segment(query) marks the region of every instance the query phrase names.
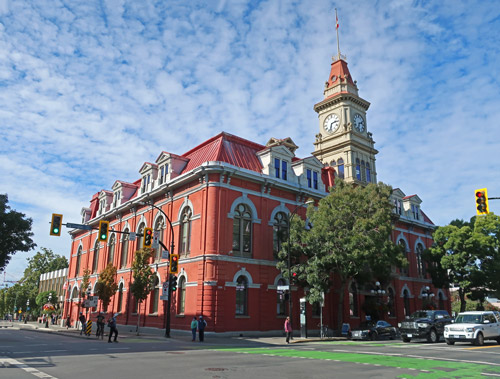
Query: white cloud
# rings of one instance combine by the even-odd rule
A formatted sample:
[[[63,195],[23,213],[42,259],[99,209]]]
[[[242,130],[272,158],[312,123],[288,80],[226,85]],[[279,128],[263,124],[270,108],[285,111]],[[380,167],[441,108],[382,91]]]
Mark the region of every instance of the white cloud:
[[[49,213],[59,211],[71,222],[78,222],[80,207],[87,206],[92,195],[101,189],[109,189],[115,180],[135,181],[143,161],[153,161],[162,150],[181,154],[223,130],[264,144],[269,138],[290,136],[299,145],[298,156],[309,156],[319,124],[312,105],[322,100],[323,85],[328,75],[332,56],[336,54],[334,6],[331,2],[219,1],[207,6],[204,2],[73,1],[68,3],[0,0],[0,175],[4,179],[0,191],[8,193],[12,206],[34,218],[37,244],[67,255],[70,247],[69,238],[48,238]],[[440,225],[456,218],[467,219],[474,214],[473,188],[487,186],[492,196],[500,194],[499,175],[495,159],[500,146],[498,129],[500,13],[486,2],[462,3],[450,0],[438,3],[395,1],[379,3],[366,0],[353,3],[345,0],[334,3],[339,10],[341,47],[363,98],[371,102],[367,122],[380,151],[377,160],[378,178],[423,199],[423,210]],[[18,255],[7,270],[20,272],[25,254]],[[493,201],[490,208],[499,211]]]

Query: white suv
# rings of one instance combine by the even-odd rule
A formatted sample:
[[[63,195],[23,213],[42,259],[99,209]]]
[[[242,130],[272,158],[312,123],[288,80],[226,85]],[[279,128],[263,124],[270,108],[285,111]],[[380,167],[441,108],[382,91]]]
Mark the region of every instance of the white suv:
[[[485,339],[491,339],[496,340],[500,345],[500,319],[495,312],[489,311],[475,311],[473,312],[463,312],[458,315],[453,323],[445,326],[444,333],[445,342],[449,345],[453,345],[456,341],[461,342],[470,342],[476,345],[483,345]]]

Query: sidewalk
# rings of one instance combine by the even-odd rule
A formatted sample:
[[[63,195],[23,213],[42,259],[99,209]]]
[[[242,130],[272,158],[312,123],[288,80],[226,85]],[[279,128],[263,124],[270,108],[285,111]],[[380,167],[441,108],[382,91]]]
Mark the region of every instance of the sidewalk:
[[[261,336],[244,336],[236,333],[223,333],[205,332],[206,344],[228,345],[241,344],[241,343],[250,342],[274,345],[286,345],[285,340],[285,336],[269,336],[265,335]],[[0,327],[7,327],[22,330],[28,330],[43,333],[55,333],[72,337],[86,339],[95,338],[96,325],[93,323],[92,333],[90,337],[80,336],[80,329],[62,327],[58,325],[50,325],[47,329],[44,324],[36,322],[29,322],[25,324],[22,322],[16,322],[8,323],[2,320]],[[118,325],[119,335],[119,340],[126,340],[130,338],[168,340],[165,336],[165,329],[152,328],[148,327],[141,327],[137,336],[135,325]],[[325,342],[344,341],[348,339],[344,337],[335,337],[322,340],[318,337],[302,338],[295,336],[290,344],[316,342]],[[172,340],[191,341],[191,331],[175,330],[171,330],[170,335]],[[105,340],[108,335],[109,328],[105,327]]]

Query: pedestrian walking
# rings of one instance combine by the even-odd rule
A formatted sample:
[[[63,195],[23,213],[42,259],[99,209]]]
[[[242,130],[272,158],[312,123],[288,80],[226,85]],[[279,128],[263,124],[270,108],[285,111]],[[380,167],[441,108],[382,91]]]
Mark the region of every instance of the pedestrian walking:
[[[196,335],[198,324],[198,322],[196,316],[194,316],[192,321],[191,323],[192,337],[192,341],[196,341]]]
[[[114,340],[115,343],[119,342],[117,340],[118,334],[116,318],[118,315],[118,313],[115,313],[108,321],[108,327],[110,327],[109,337],[108,339],[108,343],[111,343],[112,336],[113,334],[115,335]]]
[[[204,330],[207,325],[207,323],[203,318],[203,316],[199,316],[198,323],[199,341],[202,342],[204,341]]]
[[[82,312],[80,312],[79,320],[81,323],[81,328],[80,335],[85,334],[86,334],[86,319]]]
[[[69,329],[71,322],[70,316],[68,314],[66,321],[66,325],[67,329]]]
[[[101,337],[101,339],[103,339],[104,333],[105,319],[104,312],[100,312],[96,318],[97,320],[97,326],[96,337]]]
[[[290,317],[287,317],[284,324],[284,328],[286,335],[286,343],[289,343],[292,333],[292,328],[290,320]]]

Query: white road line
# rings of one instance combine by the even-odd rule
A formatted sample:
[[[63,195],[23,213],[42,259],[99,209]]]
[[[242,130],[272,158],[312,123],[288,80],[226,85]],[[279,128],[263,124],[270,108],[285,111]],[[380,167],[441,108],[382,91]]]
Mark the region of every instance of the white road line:
[[[8,365],[19,368],[31,374],[40,378],[54,379],[58,379],[57,378],[27,365],[20,362],[12,358],[0,357],[0,364],[4,365]]]
[[[58,350],[45,350],[44,353],[55,352],[65,352],[70,350],[66,350],[60,349]]]

